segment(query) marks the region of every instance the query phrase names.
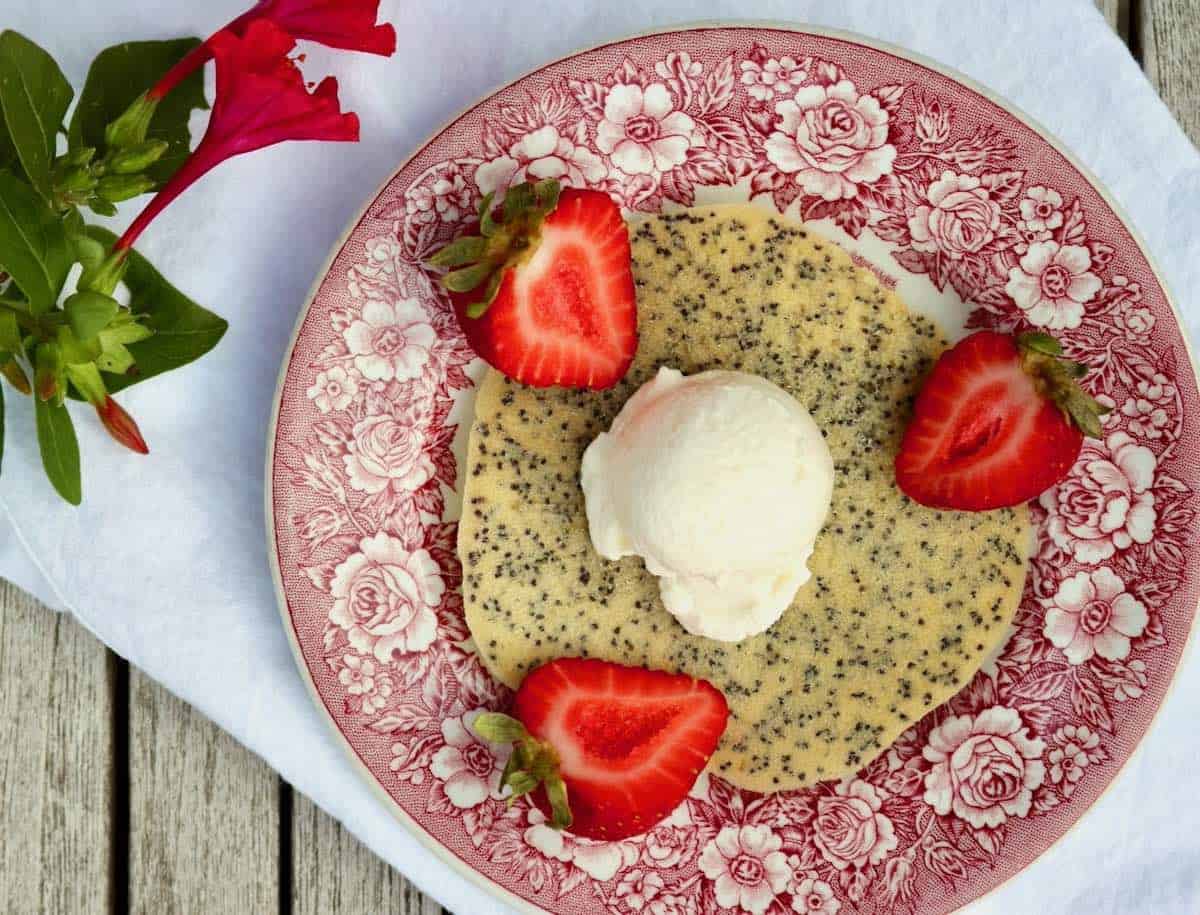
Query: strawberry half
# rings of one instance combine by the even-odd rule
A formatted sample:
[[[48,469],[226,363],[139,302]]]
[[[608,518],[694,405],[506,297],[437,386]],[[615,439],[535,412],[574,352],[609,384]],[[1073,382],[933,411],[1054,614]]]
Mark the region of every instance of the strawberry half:
[[[965,338],[941,356],[918,395],[895,462],[896,481],[902,490],[915,501],[931,507],[979,511],[1017,505],[1034,498],[1066,476],[1081,451],[1084,434],[1099,438],[1104,407],[1087,395],[1076,382],[1087,372],[1086,366],[1062,359],[1062,346],[1051,336],[1037,332],[1015,336],[983,330]]]
[[[478,234],[460,237],[429,259],[432,266],[453,269],[443,277],[463,331],[475,352],[492,366],[524,384],[540,387],[556,385],[601,389],[614,385],[627,372],[637,348],[637,316],[628,231],[617,205],[605,192],[561,188],[555,179],[517,185],[507,191],[500,220],[493,211],[491,194],[481,203]]]
[[[580,836],[611,840],[644,833],[673,811],[683,801],[715,749],[727,723],[728,709],[724,696],[708,682],[687,676],[620,665],[593,659],[568,658],[552,661],[530,672],[515,695],[514,717],[488,712],[476,718],[474,729],[488,741],[515,744],[500,784],[512,787],[510,801],[529,792],[555,828],[568,829]]]

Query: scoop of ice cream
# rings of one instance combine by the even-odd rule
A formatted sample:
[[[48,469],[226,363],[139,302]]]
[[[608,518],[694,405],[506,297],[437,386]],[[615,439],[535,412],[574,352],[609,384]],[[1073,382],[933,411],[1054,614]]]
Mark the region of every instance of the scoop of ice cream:
[[[806,409],[785,391],[762,378],[740,372],[710,371],[687,377],[665,366],[627,401],[608,431],[598,436],[584,452],[582,482],[591,539],[598,552],[610,561],[637,554],[651,573],[659,577],[662,602],[689,632],[724,641],[739,641],[764,630],[777,620],[810,576],[807,563],[831,503],[834,463],[819,429]]]

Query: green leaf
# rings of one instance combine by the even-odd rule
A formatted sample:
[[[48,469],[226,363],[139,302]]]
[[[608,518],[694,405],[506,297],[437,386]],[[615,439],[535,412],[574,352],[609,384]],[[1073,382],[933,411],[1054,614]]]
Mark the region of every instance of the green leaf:
[[[96,360],[97,367],[109,377],[105,385],[112,386],[118,383],[111,376],[124,376],[135,364],[133,357],[126,346],[118,343],[105,347],[103,352]],[[140,379],[134,378],[127,382],[124,386],[133,383]]]
[[[103,379],[97,367],[94,363],[89,362],[76,365],[67,365],[67,376],[74,387],[84,399],[96,406],[102,405],[107,395]]]
[[[131,42],[107,48],[98,55],[92,64],[71,121],[69,132],[72,147],[83,145],[105,147],[105,129],[109,123],[119,117],[139,95],[154,86],[169,68],[200,43],[195,37],[162,41]],[[202,66],[185,79],[159,103],[149,127],[146,139],[166,141],[168,151],[144,173],[162,183],[177,170],[189,153],[190,139],[188,124],[191,110],[208,108],[203,89],[203,70]]]
[[[43,200],[27,185],[9,172],[0,171],[0,265],[11,274],[17,285],[29,300],[33,313],[42,314],[53,308],[73,261],[72,252],[61,221]]]
[[[502,713],[486,712],[478,715],[474,723],[474,729],[477,734],[487,740],[494,743],[510,743],[528,737],[527,731],[520,721]]]
[[[56,152],[56,138],[73,95],[71,87],[55,61],[49,54],[25,37],[11,30],[0,33],[0,102],[9,138],[25,173],[38,191],[49,200],[51,189],[51,168]]]
[[[81,503],[82,496],[79,448],[72,422],[67,408],[63,405],[57,405],[35,398],[37,436],[46,475],[58,493],[73,506]]]
[[[90,340],[108,325],[116,315],[120,306],[116,299],[100,293],[88,291],[81,291],[73,294],[65,301],[64,306],[72,331],[82,341]]]
[[[483,281],[489,277],[496,268],[494,264],[484,262],[459,269],[447,274],[443,277],[442,282],[445,288],[453,292],[463,293],[468,292],[479,286]]]
[[[0,110],[0,169],[9,169],[17,173],[20,169],[20,163],[5,123],[2,110]]]
[[[152,337],[127,344],[137,364],[137,374],[105,377],[105,382],[110,393],[116,393],[132,384],[185,365],[205,354],[217,344],[228,328],[225,320],[195,303],[165,280],[145,258],[131,249],[124,281],[131,293],[130,309],[154,333]],[[88,228],[89,235],[109,247],[115,242],[116,236],[100,227]]]
[[[1017,339],[1020,346],[1028,350],[1051,356],[1058,356],[1062,354],[1062,347],[1058,340],[1049,334],[1038,332],[1028,332],[1019,335]]]
[[[12,311],[6,308],[0,307],[0,354],[10,354],[21,353],[23,350],[20,331],[16,316]]]
[[[464,236],[450,243],[429,258],[428,262],[431,266],[446,268],[458,267],[480,260],[488,251],[488,240],[481,236]]]

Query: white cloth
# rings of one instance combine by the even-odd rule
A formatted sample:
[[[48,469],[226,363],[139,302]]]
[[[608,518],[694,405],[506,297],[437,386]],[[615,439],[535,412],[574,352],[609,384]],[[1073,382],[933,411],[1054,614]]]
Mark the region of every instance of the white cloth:
[[[263,466],[266,432],[278,367],[311,281],[346,223],[406,156],[440,125],[496,85],[585,45],[675,23],[750,17],[845,28],[901,45],[962,70],[1018,105],[1057,135],[1101,178],[1148,241],[1195,337],[1200,327],[1200,159],[1089,0],[1010,0],[1006,2],[858,0],[651,0],[617,3],[597,0],[384,0],[384,13],[398,26],[399,50],[390,61],[366,55],[309,53],[313,74],[329,68],[341,77],[343,102],[363,119],[361,144],[287,144],[224,164],[175,203],[138,245],[174,283],[230,320],[231,330],[218,348],[198,363],[122,395],[154,449],[146,460],[119,449],[84,411],[78,409],[86,501],[76,510],[59,501],[41,475],[28,401],[9,396],[8,441],[0,489],[0,571],[59,609],[68,609],[110,646],[230,731],[384,857],[459,915],[508,911],[423,849],[359,778],[302,685],[280,624],[264,543]],[[1200,831],[1196,827],[1200,745],[1200,663],[1190,658],[1149,737],[1119,779],[1078,828],[1018,877],[968,910],[976,914],[1038,911],[1083,913],[1194,912],[1200,904]],[[61,0],[53,4],[0,0],[0,20],[51,48],[77,87],[97,50],[122,40],[207,33],[235,15],[249,0],[181,4],[176,0]]]

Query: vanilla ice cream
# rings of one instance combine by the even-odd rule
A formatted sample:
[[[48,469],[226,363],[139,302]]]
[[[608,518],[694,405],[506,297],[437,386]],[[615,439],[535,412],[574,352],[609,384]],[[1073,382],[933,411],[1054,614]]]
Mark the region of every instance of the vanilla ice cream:
[[[821,432],[806,409],[781,388],[757,376],[732,371],[709,371],[687,377],[665,366],[627,401],[607,433],[599,435],[583,454],[582,477],[590,535],[596,550],[608,560],[640,555],[648,571],[658,576],[663,603],[689,632],[733,643],[765,630],[777,620],[810,576],[807,563],[829,509],[833,485],[833,460]]]

